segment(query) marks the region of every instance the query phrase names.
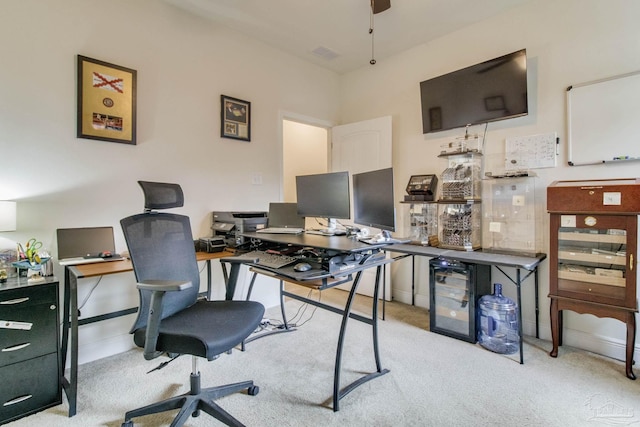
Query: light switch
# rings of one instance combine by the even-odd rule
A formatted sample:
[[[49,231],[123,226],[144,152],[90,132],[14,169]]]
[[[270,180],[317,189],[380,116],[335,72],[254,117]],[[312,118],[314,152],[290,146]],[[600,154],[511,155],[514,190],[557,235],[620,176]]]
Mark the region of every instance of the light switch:
[[[252,173],[251,179],[252,185],[262,185],[262,175],[259,173],[254,173],[253,175]]]

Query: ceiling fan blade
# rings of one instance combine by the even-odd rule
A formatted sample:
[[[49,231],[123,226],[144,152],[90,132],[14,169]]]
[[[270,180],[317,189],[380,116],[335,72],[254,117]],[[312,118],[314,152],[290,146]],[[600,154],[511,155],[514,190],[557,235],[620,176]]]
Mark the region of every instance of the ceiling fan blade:
[[[384,11],[390,8],[391,4],[390,5],[390,0],[371,0],[371,6],[374,14],[376,14]]]

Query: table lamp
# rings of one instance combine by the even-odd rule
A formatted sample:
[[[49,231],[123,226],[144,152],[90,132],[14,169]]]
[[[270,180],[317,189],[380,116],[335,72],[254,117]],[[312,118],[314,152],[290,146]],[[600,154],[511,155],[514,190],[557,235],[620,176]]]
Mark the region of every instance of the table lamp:
[[[12,201],[0,201],[0,232],[9,231],[16,231],[16,221],[17,217],[16,210],[16,202]]]

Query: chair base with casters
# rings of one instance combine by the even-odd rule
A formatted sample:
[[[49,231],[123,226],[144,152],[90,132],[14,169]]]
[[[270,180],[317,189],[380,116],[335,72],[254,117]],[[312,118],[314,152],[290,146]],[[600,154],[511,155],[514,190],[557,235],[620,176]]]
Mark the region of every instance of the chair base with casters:
[[[122,427],[133,427],[133,418],[179,409],[179,413],[172,422],[171,427],[182,426],[190,416],[198,416],[201,410],[229,426],[244,426],[239,421],[214,402],[215,400],[246,389],[248,395],[253,396],[257,395],[260,388],[251,381],[247,381],[201,389],[201,375],[197,368],[198,359],[193,355],[192,360],[193,368],[190,378],[190,392],[177,396],[136,409],[127,412]]]

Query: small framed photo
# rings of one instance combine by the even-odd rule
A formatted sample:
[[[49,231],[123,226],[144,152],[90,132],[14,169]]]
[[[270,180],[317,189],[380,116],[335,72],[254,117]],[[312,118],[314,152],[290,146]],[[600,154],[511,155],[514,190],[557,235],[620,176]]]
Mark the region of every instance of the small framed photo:
[[[236,139],[246,141],[251,141],[251,135],[250,123],[251,118],[251,104],[250,102],[230,97],[225,95],[221,95],[221,137]]]
[[[98,140],[136,145],[136,86],[137,72],[135,70],[79,55],[77,59],[77,137]]]

